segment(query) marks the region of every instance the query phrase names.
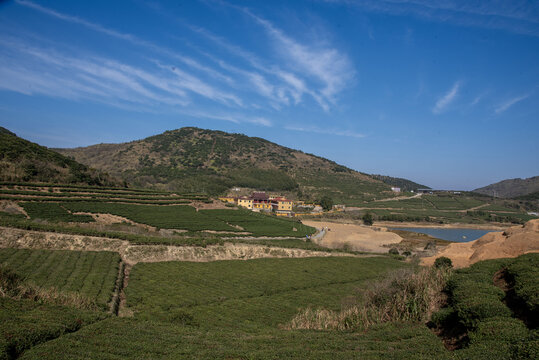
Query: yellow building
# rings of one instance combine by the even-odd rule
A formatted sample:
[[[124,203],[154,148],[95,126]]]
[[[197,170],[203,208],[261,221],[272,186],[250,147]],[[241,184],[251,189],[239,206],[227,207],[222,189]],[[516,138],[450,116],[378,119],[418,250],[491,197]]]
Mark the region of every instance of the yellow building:
[[[238,198],[237,203],[238,205],[252,210],[253,208],[253,199],[252,199],[244,197],[242,198]]]
[[[218,199],[224,202],[231,203],[233,203],[233,205],[236,201],[237,200],[233,197],[221,197]]]
[[[256,201],[256,199],[253,203],[253,207],[254,209],[267,210],[271,210],[272,208],[272,203],[268,201]]]
[[[275,211],[282,212],[291,212],[293,204],[292,200],[287,199],[283,198],[277,198],[273,200],[273,203]]]

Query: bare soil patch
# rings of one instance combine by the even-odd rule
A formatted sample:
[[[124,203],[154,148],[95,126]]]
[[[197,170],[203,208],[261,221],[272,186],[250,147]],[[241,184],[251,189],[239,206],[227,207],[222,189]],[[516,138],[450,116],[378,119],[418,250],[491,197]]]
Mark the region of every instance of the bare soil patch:
[[[7,200],[0,200],[0,211],[6,212],[7,213],[16,215],[17,214],[21,214],[29,218],[28,214],[25,211],[22,207],[15,202]]]
[[[191,202],[189,205],[193,207],[198,210],[213,209],[230,209],[234,210],[236,208],[226,207],[224,203],[218,200],[213,200],[213,202],[212,203],[198,202],[199,201]]]
[[[326,227],[329,229],[326,234],[318,244],[329,248],[340,249],[346,248],[350,250],[383,253],[387,253],[388,249],[387,246],[393,244],[400,243],[402,239],[399,235],[388,231],[385,227],[367,226],[324,221],[310,221],[304,220],[303,224],[320,229]]]
[[[72,213],[78,215],[89,215],[94,219],[96,223],[106,225],[119,224],[124,223],[140,227],[148,231],[154,232],[158,230],[154,227],[149,225],[137,223],[127,218],[119,216],[106,213],[95,213],[77,212]]]

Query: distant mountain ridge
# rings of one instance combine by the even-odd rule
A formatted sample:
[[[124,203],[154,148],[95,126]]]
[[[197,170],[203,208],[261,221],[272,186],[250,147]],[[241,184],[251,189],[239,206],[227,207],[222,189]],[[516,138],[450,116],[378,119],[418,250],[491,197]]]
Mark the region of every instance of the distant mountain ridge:
[[[191,127],[186,127],[132,142],[117,144],[102,144],[72,149],[55,149],[60,153],[74,158],[80,162],[118,176],[135,185],[145,187],[155,187],[184,192],[205,192],[211,195],[221,194],[233,187],[244,187],[270,191],[277,191],[294,193],[301,198],[319,198],[324,195],[332,196],[337,203],[352,203],[362,200],[394,196],[389,185],[367,174],[358,172],[326,159],[282,146],[261,138]]]
[[[124,183],[105,174],[100,171],[91,168],[45,147],[21,138],[12,132],[0,126],[0,181],[13,182],[37,182],[71,184],[99,185],[114,186],[123,185]]]
[[[506,198],[511,198],[518,197],[530,194],[539,191],[539,176],[529,177],[531,178],[521,179],[519,178],[504,180],[472,191],[495,197]]]

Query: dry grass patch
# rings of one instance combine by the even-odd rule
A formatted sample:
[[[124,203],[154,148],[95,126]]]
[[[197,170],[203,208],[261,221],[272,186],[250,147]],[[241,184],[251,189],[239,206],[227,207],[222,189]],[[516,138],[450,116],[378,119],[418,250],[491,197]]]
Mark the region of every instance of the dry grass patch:
[[[305,309],[295,316],[285,327],[291,329],[338,330],[364,330],[375,324],[403,321],[424,322],[428,321],[432,313],[441,307],[445,301],[445,296],[442,291],[448,278],[450,270],[446,268],[439,269],[433,268],[423,268],[418,271],[410,269],[400,269],[391,273],[383,280],[371,283],[360,295],[353,297],[341,311],[333,311],[322,309],[314,310],[310,308]]]

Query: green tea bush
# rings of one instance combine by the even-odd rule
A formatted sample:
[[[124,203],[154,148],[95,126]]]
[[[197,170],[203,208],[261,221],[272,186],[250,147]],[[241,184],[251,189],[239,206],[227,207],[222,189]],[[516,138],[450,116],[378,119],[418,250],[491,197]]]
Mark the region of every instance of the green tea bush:
[[[467,348],[457,351],[456,354],[458,359],[484,359],[488,360],[497,359],[524,359],[529,357],[515,355],[519,352],[523,355],[530,336],[529,332],[525,325],[518,319],[503,317],[493,317],[479,323],[476,330],[468,334],[469,342]]]
[[[506,271],[514,284],[515,295],[524,302],[525,305],[530,317],[537,319],[539,318],[539,254],[533,253],[535,254],[526,254],[519,257],[506,267]]]
[[[56,203],[25,202],[20,203],[28,215],[33,219],[39,219],[46,220],[54,222],[94,222],[94,220],[91,216],[87,215],[75,215],[71,214],[63,207]]]
[[[47,295],[42,291],[30,289],[32,294],[26,294],[22,297],[55,297],[57,292],[76,293],[94,302],[102,308],[107,310],[107,305],[111,298],[115,285],[119,269],[120,257],[118,253],[108,252],[53,250],[5,249],[0,249],[0,262],[14,270],[15,274],[4,267],[0,267],[1,283],[4,288],[4,278],[9,288],[18,284],[18,276],[24,278],[26,282],[47,289],[56,289]]]
[[[14,359],[21,355],[23,351],[37,344],[49,341],[58,337],[64,334],[76,331],[82,327],[107,317],[105,313],[84,311],[69,307],[44,304],[29,300],[15,300],[8,298],[0,297],[0,359]]]
[[[489,284],[479,283],[472,281],[463,281],[453,290],[452,297],[452,302],[461,323],[468,329],[474,329],[482,321],[488,318],[500,316],[505,317],[511,317],[511,310],[501,302],[505,295],[501,289]]]

